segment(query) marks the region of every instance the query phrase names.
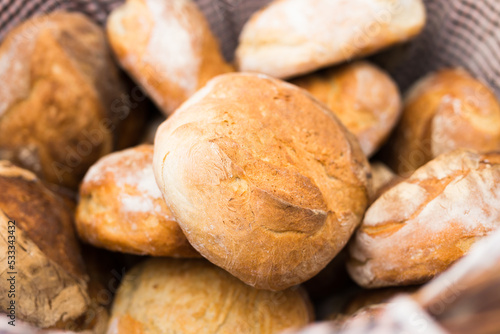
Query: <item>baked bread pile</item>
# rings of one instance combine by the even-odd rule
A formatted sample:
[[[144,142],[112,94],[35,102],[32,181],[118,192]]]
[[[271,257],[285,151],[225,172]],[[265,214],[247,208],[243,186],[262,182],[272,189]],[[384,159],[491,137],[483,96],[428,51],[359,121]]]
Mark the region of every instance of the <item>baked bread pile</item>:
[[[500,104],[491,89],[462,69],[443,69],[424,77],[402,97],[396,82],[383,69],[363,58],[416,37],[424,28],[426,16],[423,0],[276,0],[253,15],[243,28],[233,64],[222,56],[221,47],[205,17],[192,0],[127,0],[110,14],[104,29],[78,13],[57,12],[33,18],[12,30],[0,46],[0,77],[5,86],[0,92],[0,215],[3,253],[16,248],[17,319],[43,329],[112,334],[207,333],[274,333],[304,327],[316,318],[357,324],[387,313],[387,299],[400,292],[413,292],[466,255],[474,244],[500,226]],[[11,286],[7,269],[0,276],[0,303],[4,311],[13,303],[6,297]],[[15,248],[9,227],[11,220],[16,222]],[[410,309],[415,305],[402,297],[400,304]],[[365,289],[386,288],[368,293]]]

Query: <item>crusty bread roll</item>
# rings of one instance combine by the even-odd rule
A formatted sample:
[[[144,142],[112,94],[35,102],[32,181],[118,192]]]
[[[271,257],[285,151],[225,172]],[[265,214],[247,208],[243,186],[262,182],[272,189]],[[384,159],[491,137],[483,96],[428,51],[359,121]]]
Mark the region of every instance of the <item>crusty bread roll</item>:
[[[350,259],[348,263],[348,270],[355,281],[363,287],[375,287],[418,284],[426,281],[443,271],[466,253],[474,242],[500,226],[500,153],[479,154],[463,150],[457,150],[438,157],[420,168],[409,178],[387,191],[372,204],[366,213],[363,221],[350,246]]]
[[[253,15],[245,25],[239,39],[239,45],[236,51],[236,59],[239,70],[259,72],[281,78],[286,78],[310,72],[316,69],[343,62],[350,59],[370,54],[395,43],[405,41],[417,35],[423,28],[425,21],[425,10],[422,0],[294,0],[276,0]]]
[[[157,182],[169,207],[192,245],[205,257],[250,285],[263,289],[280,290],[302,282],[314,276],[342,249],[363,215],[371,189],[369,166],[356,140],[327,108],[298,87],[263,75],[234,73],[217,76],[187,101],[159,127],[155,140],[154,169]]]
[[[440,154],[448,152],[458,148],[472,149],[481,152],[486,152],[500,149],[500,104],[492,91],[486,85],[470,76],[464,69],[447,69],[430,74],[419,81],[411,88],[406,97],[403,114],[394,134],[389,142],[387,161],[395,171],[402,176],[409,176],[414,170]]]
[[[134,268],[126,275],[117,293],[112,312],[112,316],[108,334],[157,334],[170,333],[203,334],[218,333],[222,334],[245,333],[267,334],[278,333],[287,328],[304,326],[312,320],[312,308],[304,291],[298,288],[277,292],[258,290],[244,284],[223,270],[203,260],[158,259],[148,260]]]
[[[387,138],[398,120],[401,110],[401,99],[397,86],[388,74],[376,66],[366,61],[359,61],[337,68],[332,68],[292,80],[292,83],[307,90],[314,96],[329,107],[352,134],[356,136],[364,153],[369,157],[375,153]]]
[[[161,110],[167,115],[172,113],[176,108],[199,88],[216,75],[232,71],[232,67],[226,63],[220,51],[219,46],[205,18],[192,0],[127,0],[125,4],[115,9],[108,18],[107,27],[108,38],[118,60],[121,65],[144,89]]]
[[[36,173],[42,179],[75,189],[88,168],[101,156],[110,152],[113,148],[114,138],[113,130],[117,128],[119,121],[130,113],[130,107],[121,100],[127,89],[120,79],[118,68],[114,63],[102,29],[81,14],[57,12],[27,20],[8,34],[0,47],[0,81],[2,85],[0,92],[0,159],[9,160]]]
[[[89,305],[89,298],[87,290],[87,277],[73,225],[73,214],[59,197],[50,191],[29,171],[14,166],[9,162],[0,160],[0,252],[3,256],[4,263],[0,275],[0,306],[5,313],[10,304],[10,300],[15,300],[15,310],[17,319],[26,321],[42,328],[53,327],[63,328],[83,316]],[[11,283],[8,279],[15,275],[14,296],[8,297],[12,292]],[[15,258],[7,258],[8,255]]]
[[[153,145],[142,145],[105,156],[89,169],[80,187],[80,199],[77,210],[76,219],[76,225],[80,238],[93,245],[115,251],[137,254],[145,254],[157,256],[169,256],[198,257],[199,255],[189,244],[165,203],[156,183],[152,168],[153,152]]]

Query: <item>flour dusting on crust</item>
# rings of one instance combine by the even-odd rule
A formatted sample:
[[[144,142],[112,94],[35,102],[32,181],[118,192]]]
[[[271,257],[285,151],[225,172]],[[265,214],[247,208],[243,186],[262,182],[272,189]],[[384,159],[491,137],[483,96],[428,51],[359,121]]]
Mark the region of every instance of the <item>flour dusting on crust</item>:
[[[120,193],[122,206],[121,210],[131,212],[151,212],[161,210],[161,206],[155,204],[156,200],[162,200],[162,195],[159,189],[154,176],[152,164],[153,154],[153,148],[149,145],[144,145],[136,148],[113,153],[104,157],[91,167],[84,179],[84,183],[92,183],[97,184],[105,182],[114,182],[114,185],[121,189]]]
[[[458,150],[442,155],[420,168],[408,179],[389,190],[376,200],[366,213],[364,220],[351,246],[351,260],[348,268],[357,282],[365,286],[374,287],[402,284],[412,284],[421,283],[439,273],[465,254],[474,242],[487,235],[500,226],[500,156],[495,153],[481,155],[465,150]]]
[[[196,90],[198,83],[198,74],[199,64],[201,60],[199,54],[200,50],[194,48],[200,46],[194,41],[204,33],[192,23],[190,19],[190,13],[187,7],[190,4],[185,0],[175,0],[171,1],[157,0],[147,0],[146,3],[154,19],[154,25],[145,56],[144,61],[150,64],[160,71],[163,77],[176,83],[188,92],[192,93]]]

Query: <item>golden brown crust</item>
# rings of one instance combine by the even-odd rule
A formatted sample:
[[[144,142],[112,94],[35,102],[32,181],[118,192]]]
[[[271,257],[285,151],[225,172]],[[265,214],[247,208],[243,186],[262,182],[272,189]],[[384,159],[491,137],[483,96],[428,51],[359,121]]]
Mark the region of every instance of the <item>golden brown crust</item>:
[[[423,78],[412,87],[405,98],[405,104],[401,120],[389,142],[389,154],[388,161],[393,169],[400,175],[409,176],[414,170],[440,154],[448,152],[458,148],[464,148],[484,152],[500,149],[500,104],[490,88],[472,77],[462,69],[446,69],[431,74]]]
[[[111,57],[103,31],[82,14],[58,12],[28,20],[10,32],[0,47],[0,80],[6,85],[0,92],[0,158],[10,160],[32,171],[47,181],[75,188],[89,166],[101,156],[111,151],[113,144],[112,129],[116,126],[123,108],[116,110],[117,100],[125,89],[119,78],[118,70]]]
[[[310,313],[310,303],[299,287],[279,292],[273,292],[255,289],[246,285],[223,270],[203,260],[149,259],[133,269],[128,273],[118,291],[113,307],[109,333],[124,334],[197,333],[228,333],[253,333],[266,334],[277,333],[287,328],[303,326],[313,320]]]
[[[401,111],[401,100],[397,86],[387,73],[367,61],[359,61],[337,68],[332,68],[292,80],[293,84],[305,89],[331,109],[349,131],[356,136],[364,153],[369,157],[380,148],[388,136],[398,119]]]
[[[224,74],[212,80],[160,126],[155,141],[154,169],[157,181],[167,203],[192,245],[205,257],[247,283],[260,288],[276,290],[283,289],[307,280],[321,270],[344,246],[363,215],[371,189],[369,166],[354,137],[347,131],[330,111],[303,90],[285,82],[262,75],[236,74]]]
[[[172,113],[176,108],[199,88],[216,75],[232,71],[232,67],[226,63],[220,52],[218,43],[213,35],[205,18],[194,3],[190,0],[157,1],[149,0],[127,0],[125,4],[113,11],[108,19],[107,28],[108,38],[117,58],[121,65],[144,89],[161,110],[167,115]]]
[[[64,201],[47,189],[31,172],[14,166],[6,161],[0,161],[0,216],[2,241],[0,247],[3,262],[7,263],[7,247],[15,245],[15,271],[17,276],[16,299],[18,317],[40,327],[63,327],[81,317],[88,307],[87,277],[73,225],[73,212],[65,205]],[[6,270],[2,271],[0,289],[5,298],[1,298],[2,309],[6,309],[9,300],[7,296],[9,289],[8,283],[9,271],[5,266]],[[15,221],[15,232],[10,234],[7,228],[9,220]],[[12,238],[7,236],[15,236],[14,244],[8,243]]]
[[[80,187],[80,199],[77,210],[76,220],[78,232],[81,238],[88,243],[111,250],[135,254],[161,256],[199,257],[198,253],[191,247],[164,201],[154,178],[152,166],[153,152],[153,145],[142,145],[105,156],[90,168]]]
[[[276,0],[253,15],[243,28],[236,53],[237,68],[241,71],[261,72],[279,78],[287,78],[311,72],[317,69],[373,53],[393,44],[411,39],[423,29],[425,21],[425,9],[422,0],[359,0],[341,1],[319,0]]]
[[[16,220],[17,227],[23,230],[26,235],[48,258],[57,263],[75,277],[85,278],[85,271],[83,261],[80,254],[80,248],[76,236],[73,224],[73,213],[66,205],[63,200],[50,191],[38,180],[34,174],[26,170],[14,166],[9,162],[0,160],[0,202],[1,208],[6,215]]]
[[[472,244],[498,227],[500,219],[498,208],[500,204],[500,153],[478,154],[463,150],[457,150],[450,153],[442,155],[420,168],[409,178],[387,191],[372,204],[365,214],[364,220],[350,246],[351,258],[348,263],[348,270],[357,283],[365,287],[378,287],[396,285],[406,285],[423,283],[446,269],[455,261],[467,253]]]

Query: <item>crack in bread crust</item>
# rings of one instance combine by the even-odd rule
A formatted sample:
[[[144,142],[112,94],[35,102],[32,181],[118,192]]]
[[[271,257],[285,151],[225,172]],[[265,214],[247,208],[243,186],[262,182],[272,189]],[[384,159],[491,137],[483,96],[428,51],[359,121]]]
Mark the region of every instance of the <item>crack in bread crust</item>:
[[[389,190],[376,200],[368,210],[362,224],[350,246],[350,258],[348,268],[351,275],[359,284],[368,287],[415,284],[426,281],[447,268],[466,253],[474,242],[497,228],[500,220],[497,209],[500,204],[500,153],[478,154],[463,149],[439,156],[419,169],[407,180],[400,183]],[[418,196],[396,196],[410,191],[410,186],[419,188]],[[416,206],[410,205],[412,201],[418,201]],[[397,219],[398,215],[405,218]]]
[[[322,269],[345,244],[360,220],[366,206],[371,188],[368,163],[356,141],[339,122],[333,114],[303,90],[282,81],[258,74],[226,74],[216,78],[186,103],[159,128],[155,147],[155,170],[166,201],[173,212],[191,244],[207,258],[247,283],[260,288],[278,290],[301,282]],[[255,246],[241,250],[242,245],[250,241]]]

